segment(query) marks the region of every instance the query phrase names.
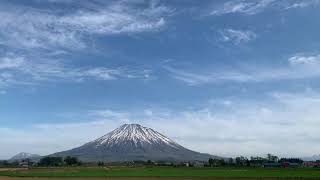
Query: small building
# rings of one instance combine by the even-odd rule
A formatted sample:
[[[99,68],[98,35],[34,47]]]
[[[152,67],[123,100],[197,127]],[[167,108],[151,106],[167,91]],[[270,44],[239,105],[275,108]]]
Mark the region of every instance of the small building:
[[[285,162],[283,162],[282,165],[282,167],[287,168],[297,168],[301,166],[301,164],[299,163]]]
[[[173,165],[175,167],[189,167],[190,165],[190,163],[188,162],[174,162]]]
[[[311,161],[307,161],[303,163],[303,166],[306,167],[320,167],[320,162]]]
[[[268,163],[264,163],[263,162],[262,167],[267,168],[281,168],[282,166],[282,164],[281,163],[271,162],[266,162]]]
[[[30,161],[26,159],[27,160],[22,160],[19,162],[19,166],[24,168],[28,168],[30,164]]]
[[[204,167],[205,165],[205,163],[200,161],[195,161],[193,164],[194,167]]]

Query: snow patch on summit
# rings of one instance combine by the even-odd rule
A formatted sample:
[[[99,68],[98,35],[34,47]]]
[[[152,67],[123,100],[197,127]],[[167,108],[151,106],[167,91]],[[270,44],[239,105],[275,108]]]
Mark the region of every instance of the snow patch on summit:
[[[40,157],[40,155],[34,154],[23,152],[20,153],[12,157],[10,160],[19,160],[28,159]]]
[[[111,162],[126,162],[138,160],[147,161],[147,160],[164,161],[172,162],[173,161],[206,161],[212,157],[219,157],[192,151],[176,143],[167,137],[156,131],[150,128],[144,127],[138,124],[125,124],[103,136],[95,140],[76,148],[65,151],[52,154],[52,156],[64,157],[69,156],[74,156],[85,162],[96,162],[100,161]]]
[[[140,145],[147,144],[166,144],[172,147],[177,148],[181,148],[180,145],[179,145],[170,139],[159,133],[150,128],[144,127],[138,124],[125,124],[120,127],[94,141],[95,144],[96,142],[96,147],[101,146],[107,146],[111,147],[125,142],[132,142],[136,147]]]

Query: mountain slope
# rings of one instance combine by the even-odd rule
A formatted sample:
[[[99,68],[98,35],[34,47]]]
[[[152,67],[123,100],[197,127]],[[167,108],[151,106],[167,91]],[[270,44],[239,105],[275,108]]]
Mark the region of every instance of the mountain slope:
[[[9,159],[9,161],[15,161],[27,159],[37,159],[41,157],[40,155],[34,154],[23,152],[22,152],[18,154]]]
[[[70,150],[53,154],[52,156],[75,156],[84,161],[98,161],[117,162],[121,161],[144,160],[157,160],[176,161],[199,160],[206,161],[212,156],[208,154],[204,154],[189,150],[180,145],[163,135],[150,128],[147,128],[137,124],[125,124],[120,127],[101,137],[80,147]]]
[[[307,161],[315,161],[320,160],[320,155],[312,155],[314,156],[307,157],[303,157],[302,160]]]

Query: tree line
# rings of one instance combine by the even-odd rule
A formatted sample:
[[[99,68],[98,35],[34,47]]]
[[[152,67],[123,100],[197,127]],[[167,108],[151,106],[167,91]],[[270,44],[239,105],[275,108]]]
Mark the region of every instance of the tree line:
[[[76,157],[74,157],[68,156],[64,158],[60,157],[52,157],[48,156],[48,157],[41,158],[39,162],[36,164],[39,166],[71,166],[78,166],[82,164],[82,162]]]
[[[302,160],[298,158],[279,158],[278,156],[271,154],[267,154],[266,157],[254,156],[256,157],[253,156],[249,158],[243,156],[235,157],[237,158],[222,159],[218,159],[210,158],[208,161],[208,165],[212,167],[219,166],[257,166],[255,167],[261,166],[265,164],[274,165],[285,163],[294,164],[300,165],[303,164],[303,160]]]
[[[42,166],[47,167],[66,166],[78,166],[82,165],[82,163],[77,157],[73,157],[69,156],[62,158],[64,157],[52,157],[49,156],[41,158],[38,162],[36,162],[31,159],[26,159],[14,161],[10,161],[4,160],[5,161],[0,161],[0,167],[9,167],[28,166]]]
[[[235,158],[209,158],[207,162],[195,161],[183,161],[177,162],[157,161],[146,160],[148,161],[135,161],[116,163],[112,163],[115,165],[122,165],[135,166],[139,165],[154,166],[173,166],[177,167],[182,166],[186,166],[193,167],[191,166],[214,167],[226,166],[249,167],[261,167],[265,165],[274,166],[282,164],[291,164],[302,165],[304,161],[298,158],[279,158],[278,156],[271,154],[267,154],[265,157],[255,156],[248,158],[244,156],[240,156]],[[30,166],[52,167],[63,166],[79,166],[84,164],[76,157],[66,156],[68,157],[56,157],[48,156],[42,158],[36,162],[27,159],[22,161],[8,162],[10,161],[0,161],[0,167],[14,167],[21,166],[21,162]],[[95,166],[93,165],[102,166],[108,165],[111,163],[106,163],[102,161],[94,163],[87,163],[84,165]]]

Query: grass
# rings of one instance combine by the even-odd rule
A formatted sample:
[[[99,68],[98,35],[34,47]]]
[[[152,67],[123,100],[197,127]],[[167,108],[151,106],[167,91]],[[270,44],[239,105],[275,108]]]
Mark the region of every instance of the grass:
[[[0,172],[0,176],[25,177],[157,177],[198,178],[315,178],[320,179],[320,169],[303,168],[289,169],[280,169],[282,168],[274,169],[252,168],[185,168],[163,167],[100,167],[73,167],[75,168],[70,167],[66,168],[35,168],[27,170],[17,171],[6,171]]]

